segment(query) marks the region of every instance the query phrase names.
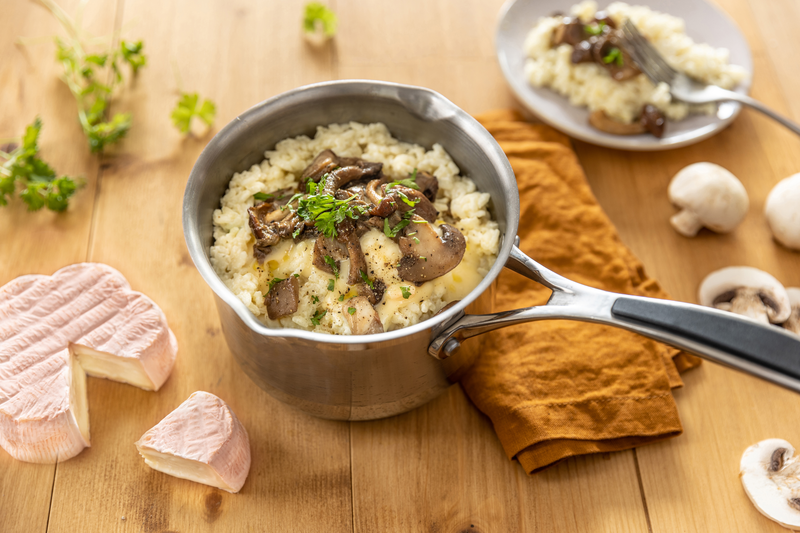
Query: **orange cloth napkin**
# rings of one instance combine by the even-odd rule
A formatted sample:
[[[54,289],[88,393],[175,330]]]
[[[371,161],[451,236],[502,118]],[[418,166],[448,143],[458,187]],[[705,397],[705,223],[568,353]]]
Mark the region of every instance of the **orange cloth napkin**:
[[[700,364],[698,358],[624,330],[587,323],[560,320],[533,322],[496,331],[485,336],[482,355],[460,382],[476,406],[490,418],[509,459],[516,458],[530,474],[570,456],[627,449],[679,435],[683,431],[671,389],[683,385],[678,373]],[[545,266],[574,281],[604,290],[660,298],[667,297],[656,281],[646,276],[642,264],[621,242],[616,231],[594,197],[567,137],[547,126],[527,123],[516,111],[499,111],[477,117],[502,146],[516,174],[521,202],[520,249]],[[500,275],[495,311],[545,304],[551,291],[507,269]]]

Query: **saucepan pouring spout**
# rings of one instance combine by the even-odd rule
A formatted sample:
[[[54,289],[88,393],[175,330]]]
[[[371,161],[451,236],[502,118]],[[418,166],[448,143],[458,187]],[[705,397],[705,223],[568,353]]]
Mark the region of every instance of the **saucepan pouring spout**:
[[[429,354],[438,359],[444,359],[455,353],[463,340],[500,328],[532,321],[548,319],[566,319],[604,324],[632,331],[716,362],[750,374],[800,393],[800,337],[774,326],[766,325],[731,313],[693,304],[613,293],[592,288],[572,281],[544,267],[523,253],[517,246],[513,246],[507,262],[506,267],[553,290],[547,304],[487,315],[464,315],[441,332],[429,346]]]

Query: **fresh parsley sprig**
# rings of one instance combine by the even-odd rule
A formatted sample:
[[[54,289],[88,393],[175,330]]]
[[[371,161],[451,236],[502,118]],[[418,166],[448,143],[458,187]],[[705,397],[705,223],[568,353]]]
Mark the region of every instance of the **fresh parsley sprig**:
[[[9,197],[13,196],[17,189],[20,189],[19,197],[27,204],[30,211],[35,211],[45,207],[53,211],[60,212],[67,209],[70,197],[84,184],[84,179],[60,176],[43,160],[38,155],[38,139],[43,123],[38,116],[31,125],[27,126],[21,145],[9,153],[0,151],[0,157],[6,160],[0,168],[0,206],[7,206]]]
[[[374,281],[370,280],[366,273],[363,271],[359,270],[359,274],[363,282],[368,285],[371,289],[375,290]]]
[[[318,45],[322,44],[327,40],[335,36],[338,23],[337,17],[331,9],[324,5],[318,2],[310,2],[305,7],[303,22],[303,29],[306,36],[312,43]]]
[[[345,200],[340,200],[327,193],[318,193],[318,185],[310,181],[307,186],[307,194],[293,196],[288,205],[292,204],[296,199],[298,203],[294,211],[298,216],[307,221],[313,221],[317,229],[326,237],[333,238],[337,236],[336,225],[348,218],[356,220],[367,211],[367,207],[350,203],[356,197],[352,196]],[[300,229],[294,233],[299,234]]]
[[[171,113],[171,118],[175,126],[180,132],[184,134],[188,133],[191,127],[192,118],[196,117],[210,127],[214,123],[216,112],[216,105],[210,100],[204,99],[198,108],[200,98],[198,93],[181,93],[180,99]]]
[[[325,255],[324,258],[324,262],[329,265],[336,279],[340,278],[339,277],[339,269],[337,265],[335,260],[329,255]]]
[[[328,311],[322,310],[324,311],[317,310],[313,316],[311,317],[311,321],[313,325],[317,326],[320,325],[321,320],[327,312]]]
[[[393,228],[391,227],[387,218],[384,219],[384,233],[387,237],[391,238],[395,238],[398,234],[402,230],[411,223],[411,220],[414,215],[415,209],[412,208],[404,214],[400,222]]]

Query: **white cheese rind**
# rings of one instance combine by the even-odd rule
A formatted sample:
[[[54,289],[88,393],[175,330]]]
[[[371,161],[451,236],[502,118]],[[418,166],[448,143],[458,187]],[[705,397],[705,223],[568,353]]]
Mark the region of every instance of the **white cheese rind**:
[[[22,276],[0,288],[0,445],[16,458],[27,461],[52,463],[72,457],[89,444],[88,412],[86,405],[84,372],[74,361],[70,348],[76,346],[108,354],[140,365],[152,390],[157,390],[167,378],[175,361],[177,344],[162,312],[149,298],[132,290],[123,276],[113,268],[101,264],[83,263],[65,267],[51,276]]]
[[[147,465],[156,470],[178,477],[213,486],[234,493],[241,489],[249,472],[251,461],[249,439],[246,430],[228,405],[213,394],[200,391],[193,393],[190,397],[155,426],[146,432],[135,444]]]

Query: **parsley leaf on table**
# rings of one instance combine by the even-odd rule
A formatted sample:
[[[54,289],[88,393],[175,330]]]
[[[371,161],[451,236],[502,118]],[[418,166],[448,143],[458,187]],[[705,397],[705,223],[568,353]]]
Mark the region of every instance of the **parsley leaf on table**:
[[[177,129],[182,133],[188,133],[190,128],[192,120],[195,116],[209,126],[213,124],[216,112],[216,107],[214,103],[206,98],[198,108],[198,103],[200,99],[198,93],[182,93],[179,100],[171,114],[172,121]]]
[[[83,185],[83,180],[64,176],[57,176],[56,172],[44,161],[38,157],[38,139],[42,126],[42,120],[38,117],[26,129],[21,145],[8,153],[0,152],[0,157],[7,159],[0,167],[0,206],[8,205],[8,200],[20,186],[19,197],[27,204],[30,211],[35,211],[45,207],[53,211],[60,212],[67,209],[70,197]]]
[[[303,23],[303,29],[308,34],[313,34],[319,31],[326,37],[333,37],[336,33],[338,22],[337,16],[330,8],[318,2],[310,2],[305,7]]]

